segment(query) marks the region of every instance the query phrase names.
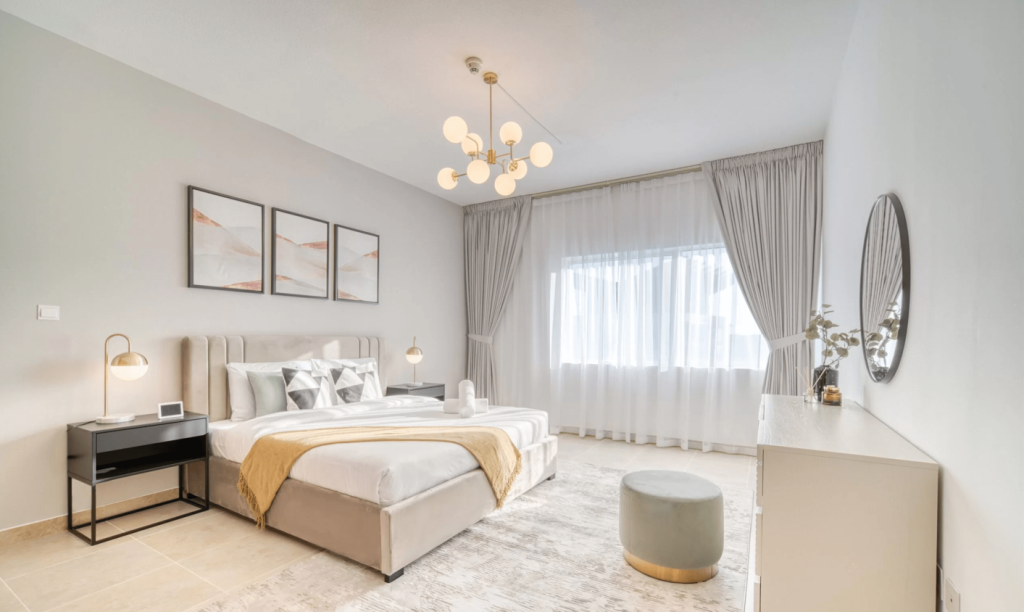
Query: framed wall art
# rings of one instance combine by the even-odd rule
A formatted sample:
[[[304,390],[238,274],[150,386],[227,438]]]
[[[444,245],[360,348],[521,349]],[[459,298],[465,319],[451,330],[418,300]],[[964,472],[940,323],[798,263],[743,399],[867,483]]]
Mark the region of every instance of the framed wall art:
[[[329,265],[329,244],[330,224],[326,221],[275,208],[272,212],[273,249],[272,254],[272,294],[328,299]]]
[[[379,303],[379,235],[335,224],[335,299],[339,300],[372,303]]]
[[[262,293],[264,289],[264,205],[192,186],[188,186],[188,284],[189,288],[201,288],[254,293]]]

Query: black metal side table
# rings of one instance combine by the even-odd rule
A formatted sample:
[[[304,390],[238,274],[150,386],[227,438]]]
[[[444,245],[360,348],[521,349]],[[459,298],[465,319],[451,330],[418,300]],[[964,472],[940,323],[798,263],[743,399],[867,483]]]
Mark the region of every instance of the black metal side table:
[[[91,545],[97,544],[205,511],[209,509],[209,464],[208,415],[186,412],[183,418],[159,420],[155,414],[139,416],[129,423],[101,424],[90,422],[67,425],[67,478],[68,530]],[[178,466],[178,498],[102,519],[109,520],[178,501],[195,506],[197,510],[99,540],[96,539],[96,488],[99,483]],[[91,522],[73,526],[72,483],[73,478],[91,487]],[[205,499],[202,504],[192,500],[200,497],[185,492],[183,475],[186,464],[203,460],[206,471]],[[92,525],[90,538],[82,534],[77,530]]]

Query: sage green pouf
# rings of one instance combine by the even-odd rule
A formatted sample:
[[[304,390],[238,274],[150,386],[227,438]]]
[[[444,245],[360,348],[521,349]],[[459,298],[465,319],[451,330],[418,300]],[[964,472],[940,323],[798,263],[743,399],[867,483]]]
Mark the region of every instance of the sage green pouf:
[[[631,472],[622,478],[620,489],[620,538],[627,562],[640,572],[661,580],[686,583],[700,582],[713,578],[717,573],[724,546],[724,502],[721,488],[706,479],[684,472],[656,470]]]

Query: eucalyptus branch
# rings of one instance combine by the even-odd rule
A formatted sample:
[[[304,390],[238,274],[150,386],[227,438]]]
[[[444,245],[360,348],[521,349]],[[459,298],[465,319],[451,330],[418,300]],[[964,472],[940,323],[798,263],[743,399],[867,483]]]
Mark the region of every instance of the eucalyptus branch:
[[[861,331],[856,328],[847,332],[829,332],[839,326],[826,317],[835,311],[827,310],[832,305],[824,304],[821,311],[812,310],[809,324],[805,331],[805,337],[809,340],[822,340],[824,347],[822,351],[822,365],[828,368],[838,368],[840,362],[848,356],[850,347],[859,346],[860,341],[855,335]]]

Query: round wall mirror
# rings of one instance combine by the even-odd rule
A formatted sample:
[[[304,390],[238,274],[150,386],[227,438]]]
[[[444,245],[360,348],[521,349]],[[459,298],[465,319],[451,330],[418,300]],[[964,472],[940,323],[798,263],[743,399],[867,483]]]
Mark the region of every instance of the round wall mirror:
[[[874,381],[886,383],[892,379],[899,365],[905,341],[910,307],[910,259],[907,223],[901,202],[895,194],[889,193],[879,197],[874,203],[867,226],[862,257],[860,299],[862,346],[868,372]]]

